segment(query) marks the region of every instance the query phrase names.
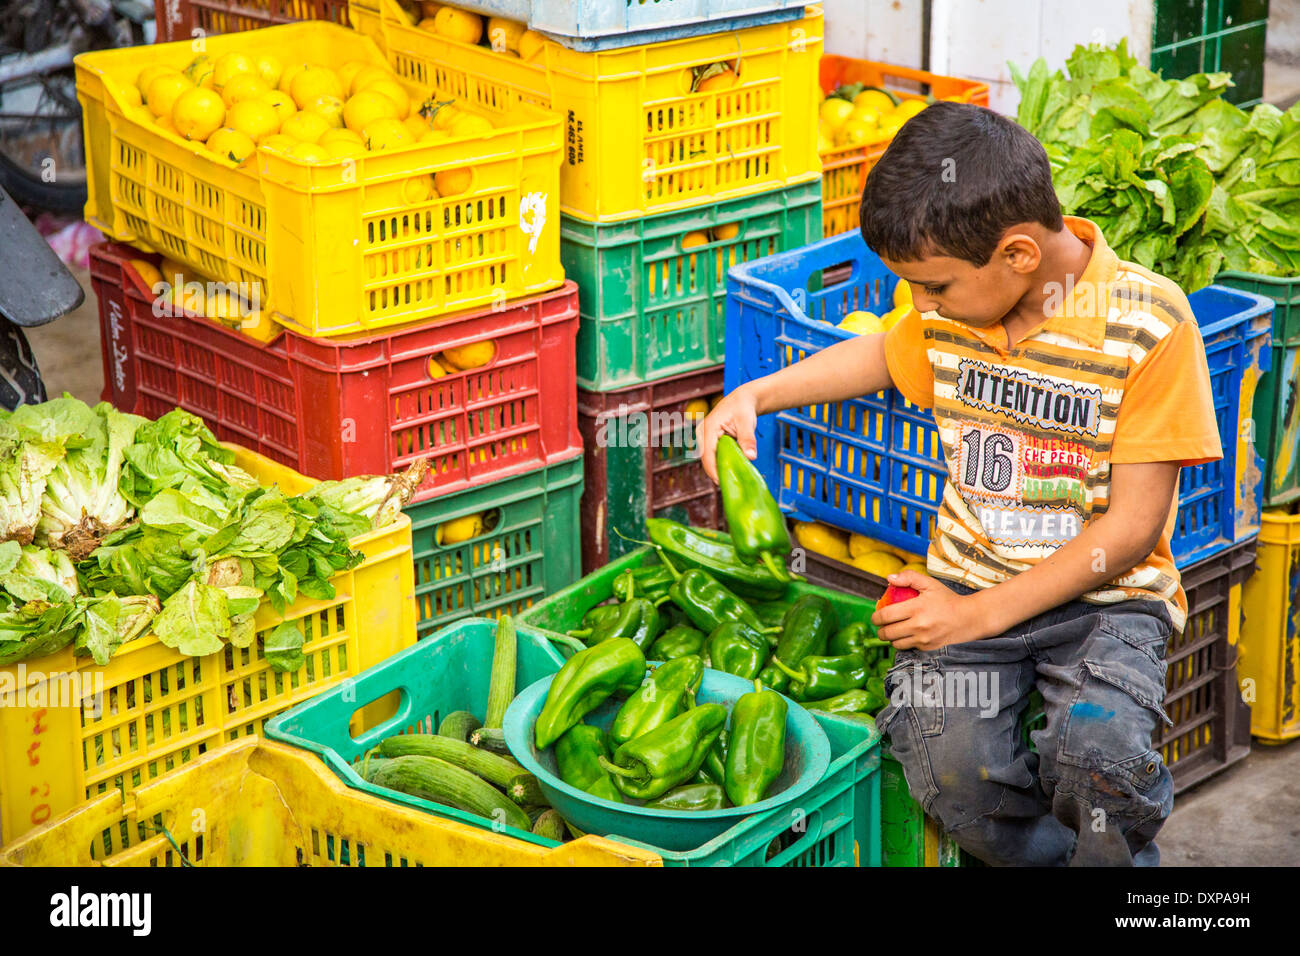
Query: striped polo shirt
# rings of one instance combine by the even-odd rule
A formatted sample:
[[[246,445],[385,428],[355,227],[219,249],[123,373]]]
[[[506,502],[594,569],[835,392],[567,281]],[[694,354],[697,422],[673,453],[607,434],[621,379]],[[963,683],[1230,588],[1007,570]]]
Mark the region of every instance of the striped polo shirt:
[[[1190,466],[1222,457],[1204,348],[1187,299],[1173,282],[1140,266],[1119,260],[1092,221],[1066,216],[1066,227],[1093,248],[1085,274],[1049,298],[1045,322],[1012,347],[1001,324],[982,329],[914,310],[888,332],[885,343],[888,368],[896,386],[911,403],[933,408],[948,474],[927,559],[929,574],[977,588],[990,587],[1032,566],[1074,538],[1087,523],[1107,511],[1111,464],[1174,461]],[[1081,597],[1098,605],[1138,598],[1165,600],[1177,631],[1186,623],[1186,599],[1169,549],[1177,507],[1176,495],[1155,550],[1134,568]]]

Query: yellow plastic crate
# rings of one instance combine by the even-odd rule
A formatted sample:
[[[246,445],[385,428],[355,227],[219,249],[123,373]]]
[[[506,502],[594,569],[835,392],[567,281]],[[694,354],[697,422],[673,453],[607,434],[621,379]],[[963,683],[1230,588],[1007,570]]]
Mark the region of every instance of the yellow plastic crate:
[[[310,753],[252,736],[209,753],[179,771],[141,786],[132,794],[107,793],[0,850],[0,866],[442,866],[465,865],[491,866],[662,865],[659,856],[592,835],[552,849],[438,817],[349,788]]]
[[[281,618],[265,601],[255,617],[259,638],[286,619],[298,622],[305,634],[305,666],[293,674],[274,672],[256,642],[246,650],[227,646],[221,653],[192,658],[164,645],[150,632],[123,646],[104,668],[67,650],[0,668],[0,842],[7,842],[98,794],[121,788],[128,792],[223,743],[260,731],[264,721],[380,662],[416,641],[411,523],[404,513],[396,523],[353,539],[351,545],[366,556],[362,563],[331,578],[337,596],[327,601],[299,598]],[[285,493],[300,493],[314,482],[253,452],[237,449],[237,462],[266,484],[276,482]],[[395,713],[395,701],[379,701],[359,719],[357,729]]]
[[[546,291],[561,286],[558,209],[561,130],[557,115],[517,101],[500,106],[478,97],[479,109],[498,127],[490,134],[368,154],[358,159],[313,164],[260,148],[252,168],[240,168],[173,134],[162,131],[122,99],[122,92],[148,64],[186,65],[195,53],[189,41],[81,54],[75,62],[86,140],[89,197],[84,217],[107,235],[173,257],[205,276],[224,282],[260,284],[261,302],[282,324],[309,335],[335,336],[372,330]],[[215,58],[225,52],[262,53],[336,66],[353,59],[384,66],[385,59],[372,41],[344,27],[319,21],[206,38],[206,52]],[[467,192],[446,198],[425,199],[430,173],[468,167],[474,177]],[[407,83],[414,102],[448,94],[436,84]]]
[[[579,52],[550,41],[529,61],[449,39],[414,26],[394,0],[352,0],[349,15],[357,30],[380,41],[398,74],[420,83],[433,83],[475,103],[496,108],[515,100],[550,107],[564,119],[564,156],[560,176],[560,211],[589,221],[612,222],[738,198],[818,179],[822,170],[816,149],[817,71],[824,37],[821,7],[809,7],[803,19],[733,31],[597,52]],[[692,67],[739,61],[739,85],[731,90],[692,94]]]
[[[1264,510],[1259,534],[1256,573],[1245,582],[1243,599],[1244,611],[1239,650],[1238,677],[1255,697],[1251,703],[1251,734],[1265,742],[1280,743],[1300,736],[1300,515],[1280,510]]]

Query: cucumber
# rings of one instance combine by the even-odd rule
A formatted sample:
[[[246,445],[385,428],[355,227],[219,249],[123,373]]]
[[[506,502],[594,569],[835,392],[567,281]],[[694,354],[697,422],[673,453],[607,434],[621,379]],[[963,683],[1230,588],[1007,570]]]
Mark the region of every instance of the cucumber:
[[[511,614],[503,614],[497,625],[495,646],[490,678],[487,709],[483,725],[488,728],[502,728],[506,711],[515,694],[517,646],[516,632]]]
[[[558,812],[553,809],[548,809],[538,817],[532,828],[532,833],[557,842],[564,842],[566,829],[565,822]]]
[[[516,774],[506,787],[506,792],[512,801],[521,806],[548,805],[549,802],[545,796],[536,777],[530,773],[525,772]]]
[[[467,741],[471,733],[483,724],[469,711],[462,710],[453,712],[444,717],[437,729],[437,734],[462,741]]]
[[[438,758],[470,771],[502,789],[510,788],[518,782],[522,787],[527,785],[519,779],[523,776],[531,778],[531,774],[522,771],[514,761],[450,737],[422,734],[404,734],[387,738],[379,744],[382,757],[393,758],[408,755],[418,755]]]
[[[434,757],[418,755],[406,755],[389,759],[370,770],[369,783],[449,806],[527,831],[531,829],[528,815],[493,786],[470,771]]]
[[[470,736],[470,743],[474,746],[497,754],[508,755],[510,749],[506,746],[504,731],[499,728],[482,727],[474,731]]]

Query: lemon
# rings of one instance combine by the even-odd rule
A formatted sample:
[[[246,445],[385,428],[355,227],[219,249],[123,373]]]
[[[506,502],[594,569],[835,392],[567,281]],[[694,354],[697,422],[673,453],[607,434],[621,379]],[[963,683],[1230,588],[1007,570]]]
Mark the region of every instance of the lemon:
[[[431,0],[421,0],[419,5],[423,17],[432,19],[445,4]]]
[[[442,350],[442,356],[456,368],[460,370],[467,370],[484,366],[488,364],[496,357],[496,342],[490,339]]]
[[[260,98],[272,90],[261,77],[253,73],[242,73],[234,76],[221,88],[221,98],[228,108],[241,101]]]
[[[367,148],[372,151],[386,150],[408,145],[414,141],[409,130],[401,121],[393,118],[381,118],[372,121],[362,130],[362,134],[366,141]]]
[[[409,206],[425,202],[437,197],[432,177],[428,176],[416,176],[402,184],[402,192],[404,203]]]
[[[342,128],[327,130],[317,142],[323,147],[333,143],[350,143],[364,148],[364,139],[360,134],[349,129]]]
[[[364,157],[367,151],[363,143],[346,140],[334,140],[327,143],[323,142],[317,145],[333,159],[358,159]]]
[[[738,81],[738,75],[729,68],[712,74],[698,84],[695,89],[699,93],[722,91],[734,88]]]
[[[192,87],[184,92],[177,98],[172,111],[173,124],[180,135],[191,140],[205,140],[222,126],[226,112],[220,96],[213,91],[200,87]]]
[[[349,85],[348,90],[353,96],[371,83],[380,82],[391,79],[392,75],[389,71],[372,64],[366,64],[355,72]]]
[[[327,94],[322,94],[309,101],[304,109],[322,116],[326,119],[332,128],[342,128],[344,124],[343,118],[344,102],[339,97]]]
[[[878,125],[881,115],[880,111],[870,106],[855,106],[848,120],[855,120],[863,122],[873,126]]]
[[[481,512],[444,522],[437,526],[435,534],[436,543],[440,545],[448,545],[460,543],[483,533],[484,525]]]
[[[425,17],[416,24],[418,28],[434,34],[437,34],[436,21],[433,17]]]
[[[125,101],[128,106],[135,108],[143,108],[143,97],[139,90],[134,86],[126,86],[121,89],[120,94],[120,98]]]
[[[283,74],[283,67],[280,60],[270,54],[262,54],[255,59],[254,64],[256,72],[267,84],[272,89],[276,88]]]
[[[289,92],[300,110],[307,109],[309,103],[316,101],[318,97],[328,95],[341,100],[344,94],[343,88],[336,74],[328,68],[309,64],[294,77]]]
[[[206,144],[211,151],[238,164],[242,165],[254,155],[256,150],[256,145],[254,141],[246,132],[230,127],[224,127],[214,132],[207,140]]]
[[[872,89],[866,89],[854,96],[853,104],[854,108],[867,107],[873,108],[882,115],[891,111],[895,108],[893,100],[883,91]]]
[[[527,61],[544,48],[545,39],[541,34],[531,30],[526,30],[519,39],[518,50],[519,56]]]
[[[185,266],[176,260],[165,257],[162,257],[159,264],[159,269],[166,280],[171,284],[184,284]]]
[[[419,142],[425,133],[430,131],[429,122],[417,114],[413,114],[405,119],[403,123],[411,134],[414,142]]]
[[[278,133],[266,137],[257,144],[258,145],[268,150],[284,153],[288,152],[299,142],[291,137],[282,133]]]
[[[297,111],[296,105],[288,94],[279,90],[271,90],[256,101],[269,105],[276,115],[277,123],[281,124]]]
[[[880,138],[888,139],[896,135],[905,120],[895,114],[883,117],[877,129]]]
[[[705,232],[701,231],[692,231],[685,235],[681,241],[681,249],[685,250],[700,247],[708,244],[709,238]]]
[[[151,112],[157,117],[171,117],[176,103],[180,96],[188,90],[194,89],[194,85],[180,73],[175,71],[158,76],[151,81],[145,95],[145,100]]]
[[[834,139],[835,145],[840,147],[861,146],[873,141],[876,137],[878,127],[860,120],[849,119],[837,131]]]
[[[850,559],[847,543],[847,536],[842,532],[820,522],[796,522],[794,528],[796,540],[804,548],[847,563]]]
[[[238,324],[244,317],[246,307],[242,299],[237,295],[227,290],[219,290],[206,298],[204,305],[204,313],[208,318],[228,324]]]
[[[186,77],[197,86],[210,85],[215,69],[213,59],[206,54],[199,54],[188,64],[183,72]]]
[[[451,121],[448,129],[452,136],[477,136],[491,132],[493,127],[490,121],[479,115],[460,111]]]
[[[736,238],[739,233],[739,222],[732,222],[719,225],[713,228],[712,233],[714,240],[728,240]]]
[[[851,557],[858,557],[873,551],[889,551],[888,546],[867,536],[852,532],[849,537],[848,548]]]
[[[435,14],[435,26],[438,33],[446,38],[468,44],[477,44],[483,36],[483,19],[476,14],[450,7],[443,7]]]
[[[874,334],[886,330],[880,318],[872,312],[858,310],[850,313],[839,323],[839,328],[858,334]]]
[[[236,76],[240,74],[256,74],[256,67],[252,59],[242,53],[233,52],[220,55],[214,62],[214,69],[212,75],[213,88],[219,92],[223,91],[225,86]]]
[[[147,260],[139,259],[132,259],[128,262],[136,271],[147,288],[152,291],[158,283],[163,281],[162,274],[159,269]]]
[[[344,123],[348,129],[360,133],[369,123],[382,118],[398,118],[397,107],[390,99],[381,93],[370,90],[362,90],[353,95],[344,105],[343,117]]]
[[[289,155],[306,162],[329,162],[332,158],[329,153],[314,143],[308,142],[300,142],[292,147],[289,151]]]
[[[229,111],[226,118],[226,125],[242,133],[255,142],[260,142],[267,137],[278,132],[281,126],[281,122],[272,106],[261,100],[247,100],[236,104]]]
[[[703,398],[690,400],[684,408],[683,416],[688,422],[703,418],[708,414],[710,407],[708,400]]]
[[[895,555],[884,551],[873,551],[852,558],[850,563],[861,570],[882,577],[895,573],[903,567],[904,562]]]
[[[828,138],[824,133],[819,130],[817,140],[817,149],[819,153],[824,153],[836,148],[833,138]]]
[[[457,195],[468,191],[472,183],[472,171],[468,168],[457,168],[459,169],[446,170],[436,173],[434,178],[437,191],[440,196],[445,197]]]
[[[434,128],[443,129],[450,129],[451,123],[464,112],[453,104],[448,103],[431,109],[432,114],[431,121]]]
[[[923,99],[912,99],[903,101],[894,111],[894,116],[902,118],[904,122],[927,108],[928,104]]]
[[[881,316],[881,322],[885,331],[891,329],[906,315],[910,312],[912,307],[909,305],[904,305],[893,309]]]
[[[518,52],[520,39],[526,31],[526,26],[518,22],[499,17],[492,17],[488,19],[487,32],[489,43],[494,51],[499,52],[506,50]]]
[[[893,290],[892,303],[895,308],[905,305],[910,307],[913,303],[913,298],[909,283],[905,280],[900,279]]]
[[[154,122],[157,127],[165,131],[175,134],[176,132],[172,119],[170,115],[155,117]]]
[[[284,121],[280,128],[280,132],[302,143],[317,143],[323,134],[331,128],[329,121],[324,117],[317,113],[309,111],[301,111],[294,114]]]
[[[336,70],[339,79],[345,90],[352,91],[352,82],[358,72],[368,65],[363,61],[353,60],[345,63]]]
[[[411,113],[410,97],[404,88],[398,83],[390,78],[366,83],[361,91],[378,93],[391,100],[397,108],[397,118],[404,119]]]
[[[826,121],[831,130],[838,130],[846,122],[853,111],[853,104],[837,97],[831,97],[821,102],[819,109],[819,118]]]
[[[147,91],[152,81],[160,76],[179,72],[172,66],[152,65],[143,68],[137,76],[136,85],[137,90],[144,96],[147,103]]]
[[[724,397],[723,393],[718,393],[710,397],[709,402],[710,411],[717,406],[717,405]]]
[[[927,564],[923,562],[911,562],[904,564],[900,570],[911,570],[923,574],[928,574]]]
[[[281,92],[289,93],[293,79],[309,65],[305,62],[299,62],[283,70],[277,87]]]
[[[431,128],[421,134],[418,140],[419,143],[426,143],[440,141],[444,141],[450,138],[450,134],[445,130]]]

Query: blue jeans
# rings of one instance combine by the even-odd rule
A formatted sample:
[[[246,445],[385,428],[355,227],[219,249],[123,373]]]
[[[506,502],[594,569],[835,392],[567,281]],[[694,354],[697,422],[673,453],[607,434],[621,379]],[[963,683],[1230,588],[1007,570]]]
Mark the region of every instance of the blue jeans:
[[[1135,600],[1104,606],[1074,601],[1037,616],[997,637],[942,647],[932,652],[900,650],[885,682],[890,701],[877,720],[895,759],[901,764],[911,793],[928,814],[936,818],[962,848],[990,865],[1158,865],[1160,853],[1152,841],[1173,807],[1173,777],[1151,744],[1158,719],[1171,723],[1161,704],[1165,694],[1165,649],[1173,627],[1167,610],[1160,600]],[[1045,700],[1047,727],[1032,733],[1036,754],[1023,741],[1019,724],[1035,683]],[[970,588],[944,582],[957,593],[969,593]]]

